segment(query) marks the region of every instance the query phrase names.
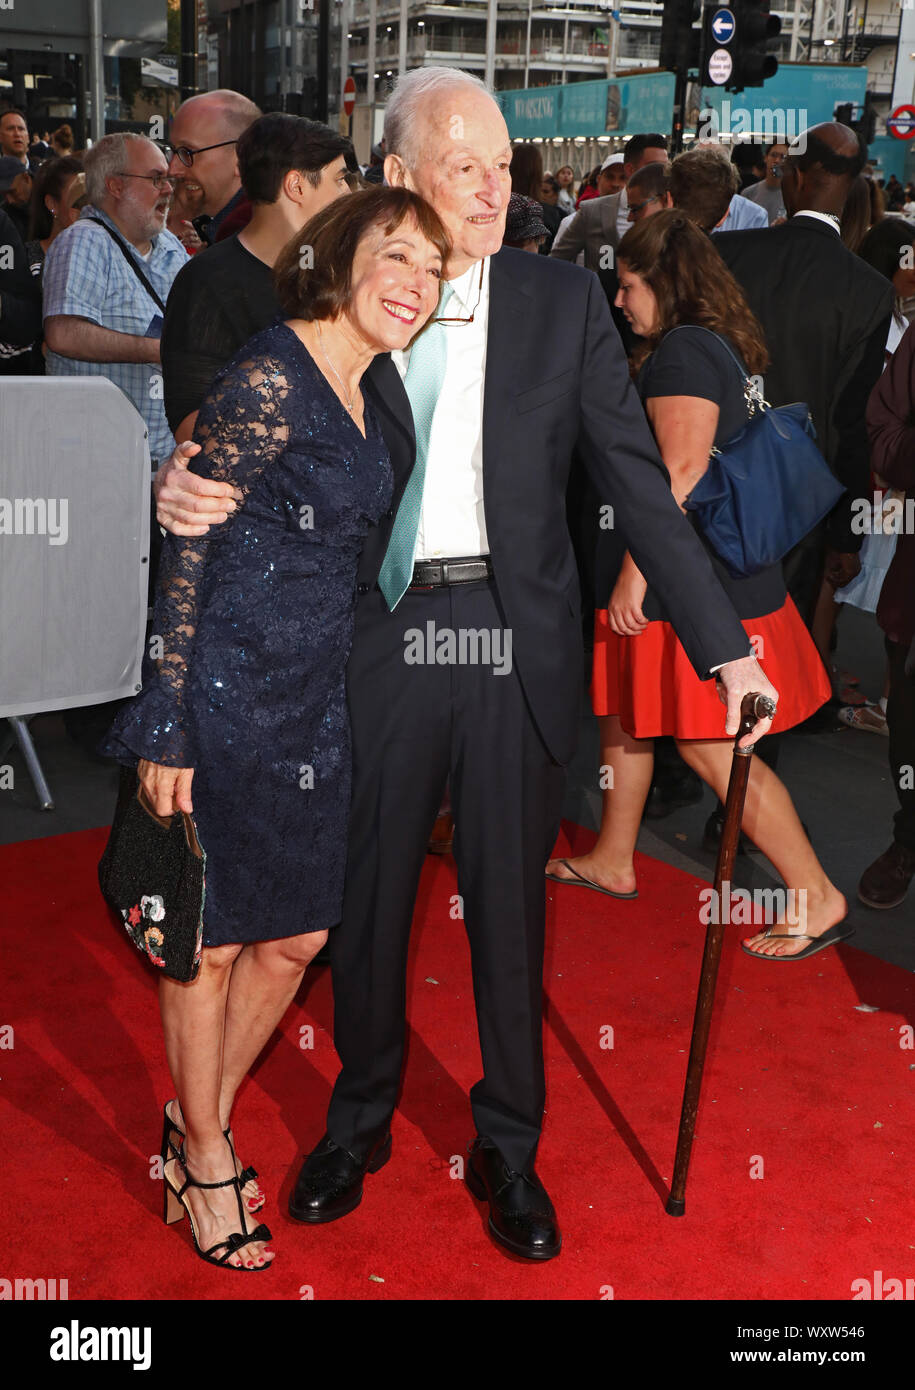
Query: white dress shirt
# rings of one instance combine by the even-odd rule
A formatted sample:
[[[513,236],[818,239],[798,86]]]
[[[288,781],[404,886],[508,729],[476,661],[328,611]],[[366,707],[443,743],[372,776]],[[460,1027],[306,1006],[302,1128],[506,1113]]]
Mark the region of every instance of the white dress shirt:
[[[841,232],[839,219],[833,215],[823,213],[810,209],[802,209],[793,215],[795,218],[800,217],[809,217],[820,221],[832,228],[836,235],[841,236]]]
[[[480,287],[481,263],[477,262],[451,283],[453,291],[443,317],[465,317],[474,312],[473,323],[447,325],[437,330],[446,336],[447,358],[444,380],[432,421],[423,496],[414,560],[465,557],[490,554],[483,508],[482,425],[489,297],[489,257],[482,261],[482,283]],[[392,351],[391,358],[402,378],[406,375],[410,350]]]

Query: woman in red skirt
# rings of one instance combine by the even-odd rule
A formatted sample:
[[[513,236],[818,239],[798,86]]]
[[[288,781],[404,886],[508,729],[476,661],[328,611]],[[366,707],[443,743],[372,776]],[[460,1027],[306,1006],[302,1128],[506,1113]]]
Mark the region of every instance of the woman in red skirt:
[[[639,222],[625,235],[618,250],[619,292],[616,302],[646,345],[635,356],[639,392],[679,505],[706,471],[712,446],[723,447],[748,419],[744,382],[720,338],[724,338],[751,374],[761,373],[768,361],[762,330],[708,236],[680,212],[671,209]],[[732,761],[732,741],[722,737],[723,717],[714,682],[699,680],[658,603],[618,534],[610,533],[614,579],[609,608],[597,611],[591,699],[600,724],[602,764],[608,769],[600,834],[590,853],[571,860],[550,860],[546,874],[554,880],[598,888],[620,898],[637,896],[633,854],[652,775],[654,737],[673,735],[683,758],[723,800]],[[778,925],[745,939],[745,950],[764,958],[782,960],[806,956],[851,934],[841,926],[848,905],[816,859],[784,784],[759,758],[752,761],[742,827],[793,890],[805,889],[805,920],[791,932]],[[809,634],[785,588],[780,564],[746,579],[733,580],[706,543],[712,564],[744,625],[758,659],[781,696],[772,732],[780,732],[806,719],[830,697],[830,683]]]

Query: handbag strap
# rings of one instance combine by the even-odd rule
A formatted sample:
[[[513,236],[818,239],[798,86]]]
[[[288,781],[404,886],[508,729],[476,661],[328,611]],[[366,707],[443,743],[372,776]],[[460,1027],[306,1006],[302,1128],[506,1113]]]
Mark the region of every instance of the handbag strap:
[[[698,324],[680,324],[673,328],[665,335],[665,339],[675,332],[685,328],[697,329],[714,337],[726,351],[734,363],[740,376],[744,395],[751,414],[758,409],[764,409],[767,405],[761,393],[747,372],[745,366],[722,334]]]
[[[98,225],[102,226],[118,247],[144,288],[163,314],[165,313],[165,304],[122,240],[107,223],[96,217],[89,216],[86,220],[92,221]]]

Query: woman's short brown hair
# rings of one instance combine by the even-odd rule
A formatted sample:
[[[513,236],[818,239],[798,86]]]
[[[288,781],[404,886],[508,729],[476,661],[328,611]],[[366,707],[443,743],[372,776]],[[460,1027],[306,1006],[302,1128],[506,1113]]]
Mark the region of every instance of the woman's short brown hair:
[[[285,246],[274,266],[274,283],[280,308],[289,317],[308,321],[334,319],[349,308],[352,292],[352,269],[358,246],[366,233],[377,226],[388,236],[410,216],[414,219],[420,232],[440,252],[444,267],[452,248],[447,232],[433,207],[417,194],[405,188],[380,186],[368,188],[337,199],[317,213]]]
[[[632,357],[636,367],[670,329],[682,324],[699,325],[725,336],[742,357],[750,374],[762,373],[769,360],[762,328],[750,309],[739,284],[714,247],[713,239],[682,211],[671,208],[640,220],[624,235],[617,249],[617,261],[644,280],[656,298],[659,329]]]

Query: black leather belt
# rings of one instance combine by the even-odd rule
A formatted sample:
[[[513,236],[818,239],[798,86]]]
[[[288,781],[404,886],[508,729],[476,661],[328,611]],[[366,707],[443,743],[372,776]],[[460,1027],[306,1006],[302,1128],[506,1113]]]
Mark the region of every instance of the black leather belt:
[[[475,557],[415,562],[413,576],[410,588],[428,588],[473,582],[493,577],[493,571],[490,556]]]

